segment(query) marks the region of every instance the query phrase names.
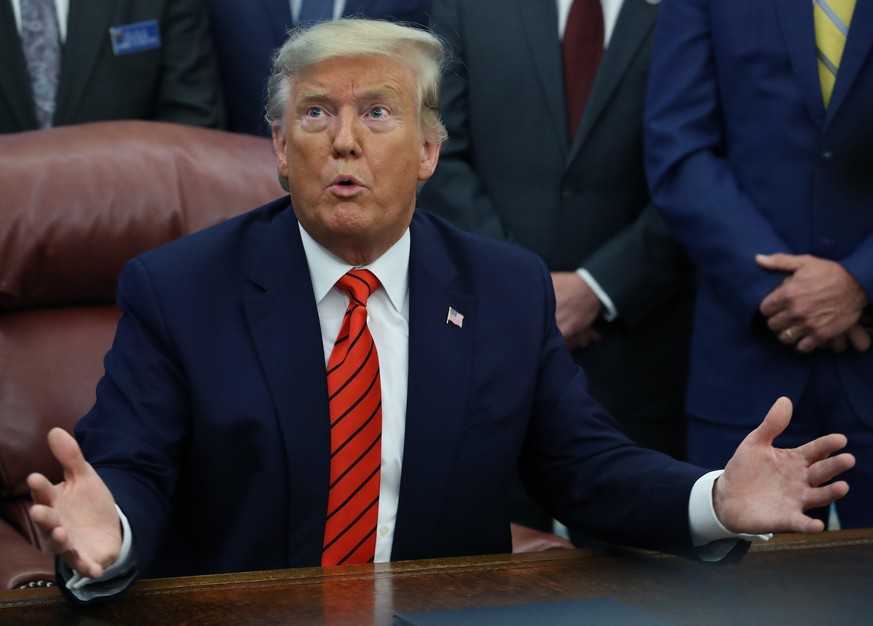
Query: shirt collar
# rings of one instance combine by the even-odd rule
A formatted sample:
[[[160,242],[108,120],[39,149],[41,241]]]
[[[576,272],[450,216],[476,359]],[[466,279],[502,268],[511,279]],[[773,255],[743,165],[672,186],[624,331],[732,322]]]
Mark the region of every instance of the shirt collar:
[[[403,312],[408,294],[408,274],[410,243],[410,235],[408,227],[401,238],[382,255],[370,264],[358,267],[371,271],[379,280],[396,311]],[[343,274],[356,267],[347,263],[315,241],[298,222],[301,238],[311,277],[316,303],[320,303]]]

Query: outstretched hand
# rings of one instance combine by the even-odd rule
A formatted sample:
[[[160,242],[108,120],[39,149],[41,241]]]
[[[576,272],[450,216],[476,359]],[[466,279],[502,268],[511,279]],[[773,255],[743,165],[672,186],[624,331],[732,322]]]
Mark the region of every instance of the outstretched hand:
[[[95,579],[101,577],[105,569],[117,559],[121,548],[122,540],[119,517],[111,493],[90,464],[86,462],[76,441],[68,432],[54,427],[47,436],[50,449],[63,468],[65,480],[54,486],[43,474],[33,473],[27,479],[34,503],[30,512],[31,518],[42,534],[49,548],[63,559],[70,568],[83,576]]]
[[[824,529],[824,523],[805,514],[808,509],[827,506],[847,493],[849,488],[845,481],[827,482],[855,465],[855,459],[851,454],[843,453],[831,456],[847,444],[845,435],[833,434],[824,436],[793,449],[775,449],[771,443],[789,424],[792,411],[791,401],[784,397],[777,400],[760,426],[750,433],[739,446],[715,484],[713,499],[716,514],[720,522],[729,530],[736,533],[761,534],[773,532],[793,532],[814,533]]]

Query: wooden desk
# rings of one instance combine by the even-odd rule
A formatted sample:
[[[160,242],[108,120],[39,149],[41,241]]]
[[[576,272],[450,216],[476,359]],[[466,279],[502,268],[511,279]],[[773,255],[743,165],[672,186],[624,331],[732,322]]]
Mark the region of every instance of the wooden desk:
[[[579,550],[418,561],[338,568],[316,568],[140,581],[125,595],[110,604],[82,609],[68,605],[55,588],[0,592],[0,624],[225,624],[391,624],[394,612],[512,604],[603,597],[615,598],[671,623],[696,625],[873,624],[873,529],[835,532],[811,536],[785,535],[755,546],[740,564],[731,566],[707,566],[665,555],[624,550],[598,554]]]

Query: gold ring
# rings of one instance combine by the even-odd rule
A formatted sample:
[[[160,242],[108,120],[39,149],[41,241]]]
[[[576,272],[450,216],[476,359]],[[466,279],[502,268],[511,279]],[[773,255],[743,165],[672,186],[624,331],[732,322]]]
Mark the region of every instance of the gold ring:
[[[792,334],[792,330],[789,326],[789,328],[785,329],[784,333],[786,337],[789,341],[793,341],[794,339],[793,332]]]

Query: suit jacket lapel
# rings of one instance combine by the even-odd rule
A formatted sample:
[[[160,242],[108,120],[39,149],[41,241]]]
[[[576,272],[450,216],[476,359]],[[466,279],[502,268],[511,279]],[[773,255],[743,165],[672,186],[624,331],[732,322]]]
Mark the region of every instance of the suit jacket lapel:
[[[823,124],[825,113],[820,83],[818,75],[812,2],[798,2],[794,0],[771,0],[774,2],[786,47],[799,87],[811,116],[819,124]]]
[[[657,14],[657,6],[641,0],[625,0],[597,74],[581,121],[568,158],[568,162],[572,160],[604,111],[623,77],[642,48],[654,26]]]
[[[439,529],[439,519],[466,416],[475,328],[478,323],[473,295],[458,290],[456,283],[457,270],[430,224],[414,218],[411,233],[410,271],[409,368],[405,439],[397,521],[391,559],[404,559],[413,554],[426,554],[433,549]],[[463,327],[458,327],[446,321],[449,306],[464,314]]]
[[[37,127],[29,75],[12,7],[10,2],[0,2],[0,58],[5,59],[4,64],[10,71],[0,72],[0,100],[5,103],[20,130],[33,129]]]
[[[89,84],[101,47],[106,44],[109,34],[115,0],[70,0],[67,35],[58,90],[55,123],[59,125],[70,122]]]
[[[556,3],[552,0],[541,2],[529,0],[512,0],[526,35],[530,56],[536,66],[540,80],[540,86],[544,93],[549,117],[552,122],[553,129],[559,139],[559,145],[566,145],[568,132],[563,82],[563,64],[557,32],[557,14]],[[516,45],[524,45],[521,41]]]
[[[289,490],[289,541],[288,546],[289,566],[309,565],[320,562],[327,506],[330,443],[329,420],[323,349],[315,300],[308,268],[293,210],[288,207],[270,226],[251,272],[252,280],[262,291],[245,299],[244,303],[250,330],[262,368],[271,390],[288,461],[287,470]]]
[[[873,3],[858,1],[855,7],[845,48],[827,112],[826,124],[833,118],[850,89],[863,65],[867,61],[873,47]]]

